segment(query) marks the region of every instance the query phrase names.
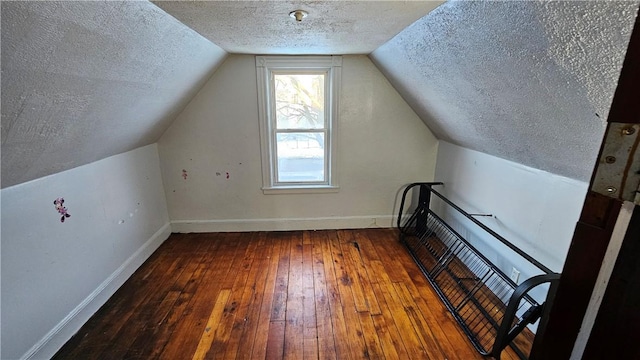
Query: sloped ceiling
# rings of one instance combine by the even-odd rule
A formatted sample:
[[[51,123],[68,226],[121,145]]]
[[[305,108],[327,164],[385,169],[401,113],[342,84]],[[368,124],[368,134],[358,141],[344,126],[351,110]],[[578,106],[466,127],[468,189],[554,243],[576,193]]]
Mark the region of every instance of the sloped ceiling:
[[[61,2],[1,1],[2,188],[76,167],[157,141],[166,128],[229,52],[320,54],[370,53],[371,57],[428,126],[443,140],[550,172],[584,180],[590,177],[638,3],[598,1],[523,2],[464,1],[447,3],[424,1],[265,1],[157,2],[167,13],[148,1]],[[298,8],[309,11],[309,17],[299,24],[287,17],[288,12]]]
[[[226,55],[223,50],[148,2],[78,2],[74,1],[44,2],[2,1],[1,45],[2,157],[2,188],[82,165],[155,142]]]
[[[272,53],[368,53],[437,6],[442,1],[416,2],[379,1],[250,1],[156,2],[159,6],[171,12],[172,16],[148,1],[61,2],[2,1],[2,133],[2,188],[7,187],[79,166],[155,142],[229,52]],[[306,9],[310,14],[303,22],[297,23],[287,15],[294,9]],[[213,43],[179,21],[175,16],[208,37]]]
[[[638,2],[578,1],[505,1],[457,1],[446,3],[411,25],[370,55],[372,59],[439,139],[553,173],[586,181],[590,178],[605,127],[605,123],[638,7]]]
[[[351,0],[307,1],[274,0],[266,1],[162,1],[153,2],[158,6],[225,50],[230,53],[267,54],[368,54],[393,37],[409,25],[440,5],[444,1],[355,1]],[[305,10],[309,15],[300,22],[295,21],[287,15],[293,10]]]

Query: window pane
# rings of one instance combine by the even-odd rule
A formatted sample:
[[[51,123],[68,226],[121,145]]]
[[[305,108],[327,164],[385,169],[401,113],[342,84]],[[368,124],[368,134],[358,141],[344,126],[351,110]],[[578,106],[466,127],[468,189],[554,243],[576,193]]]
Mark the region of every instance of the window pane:
[[[325,91],[324,84],[325,74],[278,74],[274,75],[276,108],[276,121],[277,129],[321,129],[325,127],[324,110],[325,106],[324,95]]]
[[[325,181],[325,140],[324,133],[320,132],[312,133],[280,133],[276,134],[277,142],[277,151],[278,167],[277,182],[321,182]]]

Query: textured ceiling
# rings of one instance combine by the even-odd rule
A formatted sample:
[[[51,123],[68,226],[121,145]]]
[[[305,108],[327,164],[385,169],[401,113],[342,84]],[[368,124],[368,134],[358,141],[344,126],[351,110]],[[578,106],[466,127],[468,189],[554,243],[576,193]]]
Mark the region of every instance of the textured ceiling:
[[[154,1],[155,4],[225,50],[230,53],[269,54],[368,54],[400,32],[406,27],[440,5],[442,1],[278,1]],[[305,10],[310,14],[299,24],[287,14],[297,9]]]
[[[148,1],[61,2],[1,1],[2,188],[82,165],[154,142],[229,52],[270,54],[368,53],[377,48],[370,56],[418,114],[441,139],[550,172],[588,181],[639,2],[588,1],[450,2],[436,8],[441,2],[413,1],[261,1],[157,2],[168,14]],[[311,13],[302,23],[295,23],[287,14],[298,7]]]
[[[1,98],[2,188],[85,164],[155,142],[173,119],[226,55],[224,51],[148,2],[21,2],[2,1],[1,46]]]
[[[369,55],[438,138],[469,148],[557,174],[586,181],[590,178],[604,130],[604,126],[638,7],[638,2],[578,1],[533,1],[499,2],[462,1],[445,3],[404,30],[390,41]]]

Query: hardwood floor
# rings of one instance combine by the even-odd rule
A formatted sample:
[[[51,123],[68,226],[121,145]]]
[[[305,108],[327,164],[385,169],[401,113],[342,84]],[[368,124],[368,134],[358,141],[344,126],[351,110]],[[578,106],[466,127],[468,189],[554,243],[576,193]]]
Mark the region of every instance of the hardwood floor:
[[[360,230],[191,234],[173,234],[56,355],[54,359],[365,359],[481,359],[398,240],[394,229],[364,229]],[[503,353],[502,359],[517,359],[509,349]]]

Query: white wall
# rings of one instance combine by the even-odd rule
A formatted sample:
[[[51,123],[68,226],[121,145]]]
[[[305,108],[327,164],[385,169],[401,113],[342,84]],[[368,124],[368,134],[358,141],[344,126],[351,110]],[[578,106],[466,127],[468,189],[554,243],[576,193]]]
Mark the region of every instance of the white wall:
[[[468,212],[490,214],[495,217],[478,217],[476,218],[555,272],[561,271],[588,188],[587,183],[555,175],[441,141],[439,149],[436,171],[436,179],[445,183],[444,187],[439,187],[445,195]],[[526,266],[524,261],[513,256],[511,252],[480,231],[464,225],[462,221],[451,220],[463,236],[467,236],[476,246],[509,276],[513,266],[521,271],[520,282],[537,273],[533,267]]]
[[[230,55],[158,142],[163,177],[173,231],[212,231],[339,228],[377,226],[391,226],[397,192],[403,184],[414,181],[428,181],[433,179],[438,141],[366,56],[344,56],[338,127],[338,173],[339,192],[327,194],[288,194],[266,195],[262,193],[255,57],[248,55]],[[183,169],[188,177],[183,179]]]
[[[28,357],[40,359],[51,357],[169,235],[170,228],[160,172],[157,148],[154,144],[67,171],[1,190],[1,220],[2,340],[1,359]],[[63,197],[70,216],[62,223],[53,203],[57,197]]]
[[[561,271],[587,193],[588,183],[556,175],[445,142],[440,140],[436,170],[436,179],[445,185],[434,187],[467,212],[493,215],[490,217],[478,216],[474,217],[556,273]],[[442,208],[438,211],[452,227],[509,277],[513,268],[520,272],[518,283],[543,272],[516,254],[490,235],[449,207],[441,204]],[[531,290],[530,295],[540,303],[544,301],[548,288],[547,284]],[[534,333],[537,328],[537,322],[529,327]]]

